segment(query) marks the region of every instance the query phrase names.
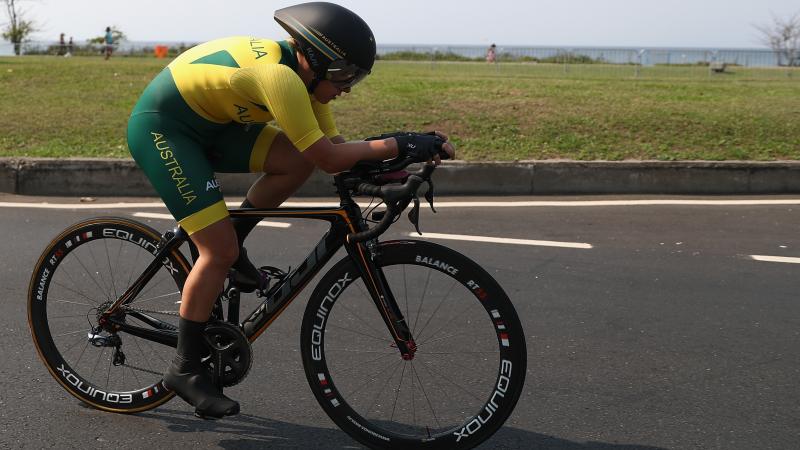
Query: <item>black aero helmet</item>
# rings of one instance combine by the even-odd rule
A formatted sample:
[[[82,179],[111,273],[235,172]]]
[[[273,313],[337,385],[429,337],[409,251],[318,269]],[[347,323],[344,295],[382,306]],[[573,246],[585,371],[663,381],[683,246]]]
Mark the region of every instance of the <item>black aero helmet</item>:
[[[309,2],[277,10],[274,16],[275,20],[294,38],[310,65],[316,76],[308,90],[312,92],[321,80],[329,80],[344,88],[348,88],[356,84],[369,74],[374,63],[376,52],[376,45],[373,33],[369,27],[358,15],[343,7],[332,3],[322,2]]]

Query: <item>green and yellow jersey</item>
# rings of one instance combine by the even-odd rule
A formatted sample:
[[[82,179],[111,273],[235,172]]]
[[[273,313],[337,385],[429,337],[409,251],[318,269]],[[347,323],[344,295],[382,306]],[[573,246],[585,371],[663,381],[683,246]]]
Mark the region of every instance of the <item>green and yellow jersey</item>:
[[[216,123],[227,123],[233,121],[241,123],[265,123],[275,120],[299,151],[304,150],[323,136],[334,137],[338,134],[329,105],[321,104],[309,95],[305,86],[296,73],[297,63],[295,51],[288,42],[246,37],[231,37],[216,40],[196,46],[182,54],[168,66],[178,90],[191,109],[206,120]]]
[[[189,49],[174,60],[148,85],[134,108],[128,124],[128,144],[131,154],[148,178],[176,220],[191,234],[227,216],[227,211],[220,186],[215,177],[216,172],[235,173],[263,171],[274,137],[283,132],[300,152],[325,136],[332,138],[339,135],[329,106],[318,102],[310,94],[297,73],[298,62],[295,51],[288,42],[246,37],[230,37],[205,43]],[[267,124],[274,120],[279,128]]]

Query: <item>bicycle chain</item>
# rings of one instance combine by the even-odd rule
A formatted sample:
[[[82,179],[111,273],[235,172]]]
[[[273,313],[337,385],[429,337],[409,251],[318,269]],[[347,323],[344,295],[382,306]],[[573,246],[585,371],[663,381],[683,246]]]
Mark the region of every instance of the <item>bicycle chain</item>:
[[[179,312],[163,311],[151,310],[139,308],[131,308],[126,306],[122,308],[131,311],[136,311],[146,313],[167,315],[170,316],[179,316]],[[120,366],[147,373],[163,377],[164,374],[151,370],[139,367],[125,363]],[[228,387],[233,385],[238,384],[247,377],[249,370],[248,372],[233,384],[225,386]]]
[[[123,309],[130,311],[135,311],[139,312],[157,314],[173,316],[179,316],[179,312],[167,311],[163,311],[151,310],[139,308],[133,308],[125,306],[123,306]]]
[[[164,377],[164,373],[157,372],[152,370],[139,367],[135,366],[125,363],[121,364],[122,367],[127,367],[131,369],[156,375],[160,377]]]
[[[123,309],[131,311],[145,312],[147,313],[178,316],[180,314],[173,312],[167,311],[163,311],[149,310],[137,308],[131,308],[124,305]],[[140,367],[125,363],[121,363],[120,366],[129,368],[133,370],[137,370],[143,372],[155,375],[163,378],[163,373]]]
[[[134,311],[146,313],[157,314],[172,316],[179,316],[179,312],[165,311],[151,310],[139,308],[133,308],[125,306],[122,308],[129,311]],[[164,374],[155,371],[132,365],[124,363],[120,366],[147,373],[163,377]],[[224,387],[229,387],[233,385],[238,384],[246,378],[249,373],[249,369],[243,376],[234,383]]]

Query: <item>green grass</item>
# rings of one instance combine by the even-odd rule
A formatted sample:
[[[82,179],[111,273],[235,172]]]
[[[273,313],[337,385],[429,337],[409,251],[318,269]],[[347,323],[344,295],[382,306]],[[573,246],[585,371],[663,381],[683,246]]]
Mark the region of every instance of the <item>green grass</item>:
[[[787,70],[730,68],[731,73],[710,75],[705,67],[646,67],[637,72],[634,66],[592,65],[449,63],[379,61],[370,76],[349,95],[334,103],[339,129],[350,139],[399,129],[442,130],[451,134],[459,149],[459,158],[471,160],[506,160],[563,158],[586,160],[657,159],[751,160],[800,159],[800,71],[788,76]],[[24,57],[0,59],[0,156],[13,157],[128,157],[125,141],[126,120],[138,96],[166,61],[147,58],[113,58],[109,61],[91,57]]]

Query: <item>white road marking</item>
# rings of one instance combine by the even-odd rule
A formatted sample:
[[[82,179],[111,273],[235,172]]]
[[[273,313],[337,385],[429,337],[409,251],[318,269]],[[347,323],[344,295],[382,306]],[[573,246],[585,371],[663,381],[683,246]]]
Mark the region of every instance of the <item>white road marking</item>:
[[[478,207],[497,208],[543,207],[586,207],[609,206],[749,206],[772,205],[800,205],[800,199],[747,199],[725,200],[701,199],[640,199],[638,200],[548,200],[526,201],[446,201],[433,203],[435,208],[474,208]],[[339,207],[339,202],[286,202],[281,206],[290,207]],[[237,207],[239,204],[229,203],[228,206]]]
[[[800,199],[740,199],[736,200],[688,199],[642,199],[640,200],[573,200],[559,201],[555,200],[527,201],[460,201],[436,202],[434,206],[438,208],[473,208],[478,207],[493,208],[548,207],[587,207],[610,206],[737,206],[800,205]],[[37,203],[27,202],[0,202],[0,208],[24,208],[47,209],[80,210],[103,209],[118,209],[165,208],[164,204],[160,202],[139,203],[79,203],[69,204],[41,202]],[[339,207],[338,201],[297,201],[285,202],[282,206],[291,208],[300,207]],[[226,202],[228,207],[240,207],[240,202]]]
[[[162,203],[125,203],[121,202],[113,203],[86,203],[64,204],[56,204],[44,202],[39,203],[11,202],[0,202],[0,207],[5,208],[23,208],[46,209],[79,210],[102,209],[142,208],[163,208],[166,206]]]
[[[151,213],[138,212],[133,214],[133,216],[137,217],[159,219],[174,220],[173,216],[169,214]],[[278,222],[264,221],[260,221],[258,226],[270,227],[281,228],[288,228],[292,225],[289,223]]]
[[[439,202],[434,204],[435,208],[462,207],[505,207],[586,207],[609,206],[725,206],[747,206],[770,205],[800,205],[800,199],[785,199],[763,200],[750,199],[744,200],[722,200],[700,199],[695,200],[685,199],[642,199],[640,200],[596,200],[538,201],[519,201],[497,202],[482,201],[462,202]]]
[[[566,248],[587,249],[594,248],[591,244],[584,243],[564,242],[555,241],[533,240],[502,238],[491,237],[434,233],[425,233],[421,236],[414,232],[408,234],[409,236],[436,239],[465,241],[495,243],[507,244],[537,246],[558,247]]]
[[[750,258],[757,261],[783,263],[800,264],[800,258],[794,257],[785,257],[762,255],[750,255]]]

